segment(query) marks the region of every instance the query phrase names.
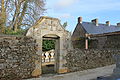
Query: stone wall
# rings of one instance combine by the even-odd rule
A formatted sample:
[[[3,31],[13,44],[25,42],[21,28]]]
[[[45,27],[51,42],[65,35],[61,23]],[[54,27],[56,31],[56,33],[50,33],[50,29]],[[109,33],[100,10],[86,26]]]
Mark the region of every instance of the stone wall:
[[[85,38],[81,38],[78,40],[72,41],[73,47],[74,48],[85,49]],[[98,40],[96,39],[92,40],[91,38],[88,42],[89,42],[89,49],[97,49],[98,47]]]
[[[65,58],[67,62],[64,66],[68,67],[68,68],[70,72],[75,71],[80,71],[93,68],[101,67],[109,65],[114,64],[114,62],[113,55],[116,54],[120,54],[120,50],[97,50],[99,49],[93,50],[94,49],[87,50],[73,49],[75,50],[70,50],[66,56]]]
[[[112,36],[107,36],[107,39],[104,46],[102,47],[104,48],[108,48],[111,49],[109,48],[114,49],[112,48],[120,49],[120,35],[114,35]]]
[[[120,49],[120,35],[112,35],[110,36],[106,36],[98,37],[94,37],[90,38],[88,42],[89,42],[89,49],[114,49],[112,48],[116,49]],[[73,45],[74,48],[85,49],[85,38],[81,38],[78,40],[72,41]]]
[[[21,78],[27,78],[31,77],[31,74],[32,72],[35,68],[35,60],[39,60],[37,53],[36,55],[37,48],[36,41],[30,37],[26,37],[22,36],[24,37],[10,36],[0,36],[0,80],[16,80],[17,77],[17,80],[19,80]]]

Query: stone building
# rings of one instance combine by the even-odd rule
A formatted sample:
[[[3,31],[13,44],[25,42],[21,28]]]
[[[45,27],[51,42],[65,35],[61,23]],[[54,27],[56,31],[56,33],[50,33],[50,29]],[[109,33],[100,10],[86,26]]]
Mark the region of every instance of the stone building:
[[[36,69],[34,70],[32,75],[35,76],[41,75],[42,73],[42,60],[41,56],[42,58],[42,43],[44,39],[50,40],[54,40],[56,41],[55,44],[55,55],[54,70],[57,73],[63,73],[67,72],[67,67],[64,67],[65,62],[66,64],[66,59],[65,61],[64,57],[67,53],[67,50],[71,49],[71,36],[70,32],[69,32],[63,28],[64,27],[60,24],[60,20],[56,18],[46,17],[44,16],[42,17],[37,21],[35,25],[28,29],[28,31],[26,35],[27,36],[34,37],[32,38],[36,39],[36,41],[39,47],[38,46],[38,51],[37,53],[41,59],[41,60],[41,61],[37,61],[36,64]]]
[[[120,41],[119,43],[120,39],[120,23],[117,23],[117,25],[111,25],[109,21],[106,21],[106,24],[104,24],[98,23],[98,19],[91,20],[91,22],[84,22],[82,21],[82,17],[79,17],[78,20],[78,22],[74,31],[72,35],[72,37],[73,47],[76,48],[85,49],[83,48],[87,49],[90,48],[94,49],[93,48],[101,49],[105,48],[103,49],[108,48],[120,48]]]

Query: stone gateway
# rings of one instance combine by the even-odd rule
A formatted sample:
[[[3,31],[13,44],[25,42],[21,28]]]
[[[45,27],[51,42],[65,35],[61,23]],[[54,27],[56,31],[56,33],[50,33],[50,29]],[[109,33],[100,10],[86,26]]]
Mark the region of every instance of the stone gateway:
[[[67,67],[62,66],[66,63],[66,60],[64,58],[66,55],[68,50],[72,48],[71,45],[72,47],[71,42],[71,36],[70,32],[69,32],[63,28],[64,27],[60,24],[60,20],[56,18],[47,17],[43,16],[45,17],[41,17],[36,23],[33,27],[29,28],[26,34],[26,36],[29,36],[34,38],[34,40],[35,38],[38,45],[38,50],[37,54],[38,54],[41,60],[40,61],[36,61],[36,67],[32,74],[34,76],[38,76],[42,74],[42,43],[44,39],[49,39],[49,40],[53,39],[56,40],[55,45],[55,62],[54,66],[55,65],[54,69],[56,73],[64,73],[68,71]]]

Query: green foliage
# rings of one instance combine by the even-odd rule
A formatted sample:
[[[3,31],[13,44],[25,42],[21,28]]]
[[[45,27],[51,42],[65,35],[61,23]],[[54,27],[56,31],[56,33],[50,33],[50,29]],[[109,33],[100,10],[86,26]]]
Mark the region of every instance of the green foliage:
[[[6,28],[5,30],[5,34],[10,35],[24,35],[25,31],[26,30],[20,29],[19,28],[16,32],[11,29]]]
[[[65,27],[66,29],[67,23],[66,21],[63,25],[64,29]]]
[[[48,51],[52,49],[55,49],[55,40],[43,40],[43,42],[42,47],[43,51]]]

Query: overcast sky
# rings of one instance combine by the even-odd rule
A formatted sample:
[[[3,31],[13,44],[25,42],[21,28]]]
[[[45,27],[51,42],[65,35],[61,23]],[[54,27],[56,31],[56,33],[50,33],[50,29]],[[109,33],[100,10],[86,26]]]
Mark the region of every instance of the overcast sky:
[[[105,23],[106,21],[110,21],[112,25],[113,24],[116,25],[116,23],[120,22],[120,0],[46,0],[46,8],[47,10],[45,14],[44,15],[44,16],[48,16],[58,18],[60,19],[62,24],[67,21],[68,23],[67,30],[72,31],[74,31],[75,27],[77,23],[77,19],[80,15],[81,16],[83,17],[83,21],[89,22],[93,19],[97,18],[99,19],[99,23]]]

